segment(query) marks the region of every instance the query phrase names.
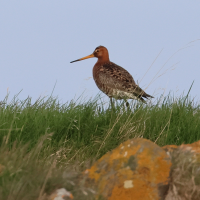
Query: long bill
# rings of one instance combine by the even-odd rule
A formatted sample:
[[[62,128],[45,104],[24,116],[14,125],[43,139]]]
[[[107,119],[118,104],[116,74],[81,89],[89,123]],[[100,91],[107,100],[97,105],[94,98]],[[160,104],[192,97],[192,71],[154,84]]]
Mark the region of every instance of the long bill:
[[[95,57],[94,54],[93,54],[86,56],[82,58],[69,62],[71,63],[79,61],[90,58]]]

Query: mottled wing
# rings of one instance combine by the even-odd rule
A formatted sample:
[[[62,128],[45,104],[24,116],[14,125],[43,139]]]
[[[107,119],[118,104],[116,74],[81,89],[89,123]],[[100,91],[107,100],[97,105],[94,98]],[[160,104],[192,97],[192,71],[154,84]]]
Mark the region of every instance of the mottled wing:
[[[119,90],[129,92],[133,89],[133,86],[136,86],[135,82],[133,78],[129,73],[128,71],[127,71],[123,68],[111,62],[107,63],[102,66],[101,67],[99,73],[99,78],[100,82],[110,88]]]

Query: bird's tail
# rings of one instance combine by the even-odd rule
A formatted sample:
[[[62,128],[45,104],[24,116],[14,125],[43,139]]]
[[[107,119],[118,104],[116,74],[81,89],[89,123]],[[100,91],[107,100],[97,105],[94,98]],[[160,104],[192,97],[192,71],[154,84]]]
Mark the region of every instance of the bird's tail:
[[[145,93],[141,96],[147,98],[149,97],[152,98],[154,98],[154,97],[146,93]]]

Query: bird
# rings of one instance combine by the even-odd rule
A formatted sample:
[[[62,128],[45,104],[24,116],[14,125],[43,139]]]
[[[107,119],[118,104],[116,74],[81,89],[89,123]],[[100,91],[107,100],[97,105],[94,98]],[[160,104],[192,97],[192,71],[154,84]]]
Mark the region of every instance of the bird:
[[[98,88],[110,98],[111,103],[112,105],[112,98],[119,99],[123,99],[127,102],[127,106],[129,105],[127,101],[129,99],[135,99],[140,101],[144,103],[146,103],[145,99],[144,98],[148,99],[149,98],[154,98],[154,97],[148,94],[137,85],[134,80],[132,76],[127,70],[116,64],[110,61],[109,57],[109,53],[107,48],[103,46],[97,46],[93,53],[89,55],[84,57],[70,62],[71,63],[95,57],[99,59],[97,61],[93,68],[93,78]]]

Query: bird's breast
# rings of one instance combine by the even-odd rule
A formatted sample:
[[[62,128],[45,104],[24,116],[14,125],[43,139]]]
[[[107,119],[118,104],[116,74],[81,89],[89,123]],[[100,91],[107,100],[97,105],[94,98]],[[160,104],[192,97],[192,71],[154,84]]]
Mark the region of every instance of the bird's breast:
[[[103,83],[101,81],[99,77],[99,74],[104,71],[103,66],[104,65],[95,65],[93,68],[93,77],[95,82],[100,90],[103,90],[101,88],[103,87]]]

